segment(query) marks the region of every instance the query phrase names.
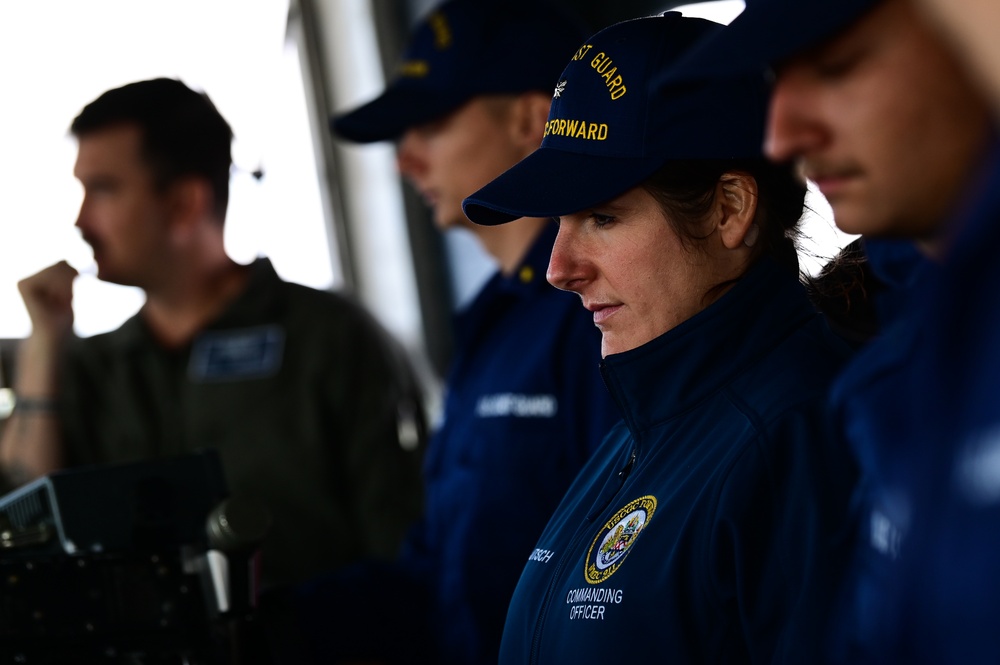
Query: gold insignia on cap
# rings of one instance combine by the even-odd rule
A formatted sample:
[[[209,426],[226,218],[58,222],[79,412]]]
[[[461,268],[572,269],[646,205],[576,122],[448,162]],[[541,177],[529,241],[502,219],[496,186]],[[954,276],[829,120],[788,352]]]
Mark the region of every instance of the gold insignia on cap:
[[[586,44],[580,47],[580,48],[572,58],[572,61],[578,61],[582,59],[589,52],[592,47],[592,44]]]
[[[427,76],[429,72],[429,65],[426,61],[420,60],[412,60],[410,61],[402,62],[399,67],[399,74],[404,77],[413,78],[422,78]]]
[[[546,122],[543,137],[553,135],[590,140],[603,141],[607,139],[609,131],[608,123],[599,123],[573,119],[553,118]]]
[[[443,50],[449,48],[452,42],[452,35],[451,30],[446,18],[442,13],[439,12],[432,15],[429,19],[429,23],[435,35],[435,45],[439,50]]]

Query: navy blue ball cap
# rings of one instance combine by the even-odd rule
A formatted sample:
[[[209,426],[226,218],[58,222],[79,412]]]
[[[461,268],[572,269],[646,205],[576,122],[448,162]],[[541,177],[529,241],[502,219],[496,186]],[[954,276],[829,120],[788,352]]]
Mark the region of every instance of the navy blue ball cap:
[[[576,52],[557,83],[542,143],[536,151],[462,202],[466,217],[479,224],[496,225],[522,217],[554,217],[570,214],[607,202],[638,185],[671,160],[761,158],[768,88],[761,75],[703,82],[664,82],[664,73],[695,44],[722,31],[721,24],[668,11],[665,15],[630,20],[610,26],[593,36]]]
[[[671,73],[673,77],[680,80],[701,79],[710,76],[725,76],[756,71],[765,71],[798,54],[818,46],[832,38],[880,4],[884,0],[747,0],[745,8],[722,33],[704,42],[684,58]]]
[[[550,91],[559,72],[588,34],[579,18],[558,5],[542,0],[449,0],[431,12],[415,29],[394,77],[380,96],[357,109],[333,118],[330,125],[334,133],[347,140],[364,143],[397,138],[408,129],[443,117],[474,97],[489,94],[517,94],[530,91]]]

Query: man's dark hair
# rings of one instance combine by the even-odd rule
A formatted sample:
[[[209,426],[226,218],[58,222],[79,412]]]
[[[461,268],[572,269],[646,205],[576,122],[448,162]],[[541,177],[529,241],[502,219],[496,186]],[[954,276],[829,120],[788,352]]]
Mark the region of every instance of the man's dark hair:
[[[79,137],[119,124],[135,124],[140,128],[142,136],[141,155],[151,168],[156,186],[162,190],[180,178],[193,175],[206,178],[211,184],[214,195],[214,211],[220,220],[224,220],[228,203],[233,131],[206,94],[194,91],[178,80],[159,78],[129,84],[105,92],[85,107],[74,120],[70,129],[74,136]]]

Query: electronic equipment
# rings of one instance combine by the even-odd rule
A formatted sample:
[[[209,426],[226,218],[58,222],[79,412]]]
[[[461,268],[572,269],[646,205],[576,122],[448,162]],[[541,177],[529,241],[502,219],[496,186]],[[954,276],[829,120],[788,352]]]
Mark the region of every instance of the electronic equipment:
[[[250,662],[238,641],[253,620],[256,596],[256,549],[270,522],[265,509],[251,501],[229,496],[217,453],[208,452],[156,460],[69,469],[44,476],[0,498],[0,664],[67,665],[71,663],[227,665]]]

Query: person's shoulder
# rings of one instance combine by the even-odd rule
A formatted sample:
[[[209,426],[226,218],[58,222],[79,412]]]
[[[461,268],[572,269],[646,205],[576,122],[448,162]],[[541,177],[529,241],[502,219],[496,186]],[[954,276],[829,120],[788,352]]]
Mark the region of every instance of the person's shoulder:
[[[748,426],[745,451],[744,467],[752,469],[762,464],[773,472],[775,481],[785,485],[781,477],[815,468],[828,468],[831,484],[854,478],[848,451],[836,440],[830,408],[830,392],[834,381],[845,364],[847,358],[838,346],[839,341],[834,335],[831,348],[826,342],[809,339],[815,332],[809,331],[804,342],[794,334],[749,372],[741,376],[736,388],[729,394],[730,401],[740,412]]]
[[[282,281],[283,299],[289,311],[294,315],[307,317],[313,326],[352,326],[368,329],[381,329],[382,327],[371,312],[356,295],[340,289],[320,289],[293,282]]]
[[[831,386],[847,359],[847,345],[826,329],[821,317],[820,325],[806,324],[777,344],[725,388],[724,396],[733,412],[732,425],[742,432],[740,449],[749,455],[744,462],[754,459],[769,465],[783,466],[795,459],[812,457],[816,454],[838,456],[829,450],[833,440],[829,403]]]
[[[857,468],[849,451],[835,436],[824,393],[810,394],[807,388],[801,397],[790,397],[786,394],[761,408],[761,403],[741,410],[747,424],[740,444],[733,446],[722,485],[732,497],[737,497],[735,508],[740,511],[738,496],[748,488],[768,486],[780,493],[789,492],[803,496],[817,497],[828,506],[838,502],[846,507],[849,493],[857,481]],[[819,490],[826,487],[826,498]]]
[[[66,348],[66,354],[70,357],[81,357],[111,355],[121,354],[129,347],[142,343],[148,336],[145,332],[138,313],[125,320],[118,328],[83,337],[73,336],[69,339]]]
[[[343,309],[354,310],[361,309],[360,301],[353,295],[341,290],[331,289],[320,289],[293,282],[283,282],[283,288],[286,296],[291,302],[320,307],[322,311]]]

